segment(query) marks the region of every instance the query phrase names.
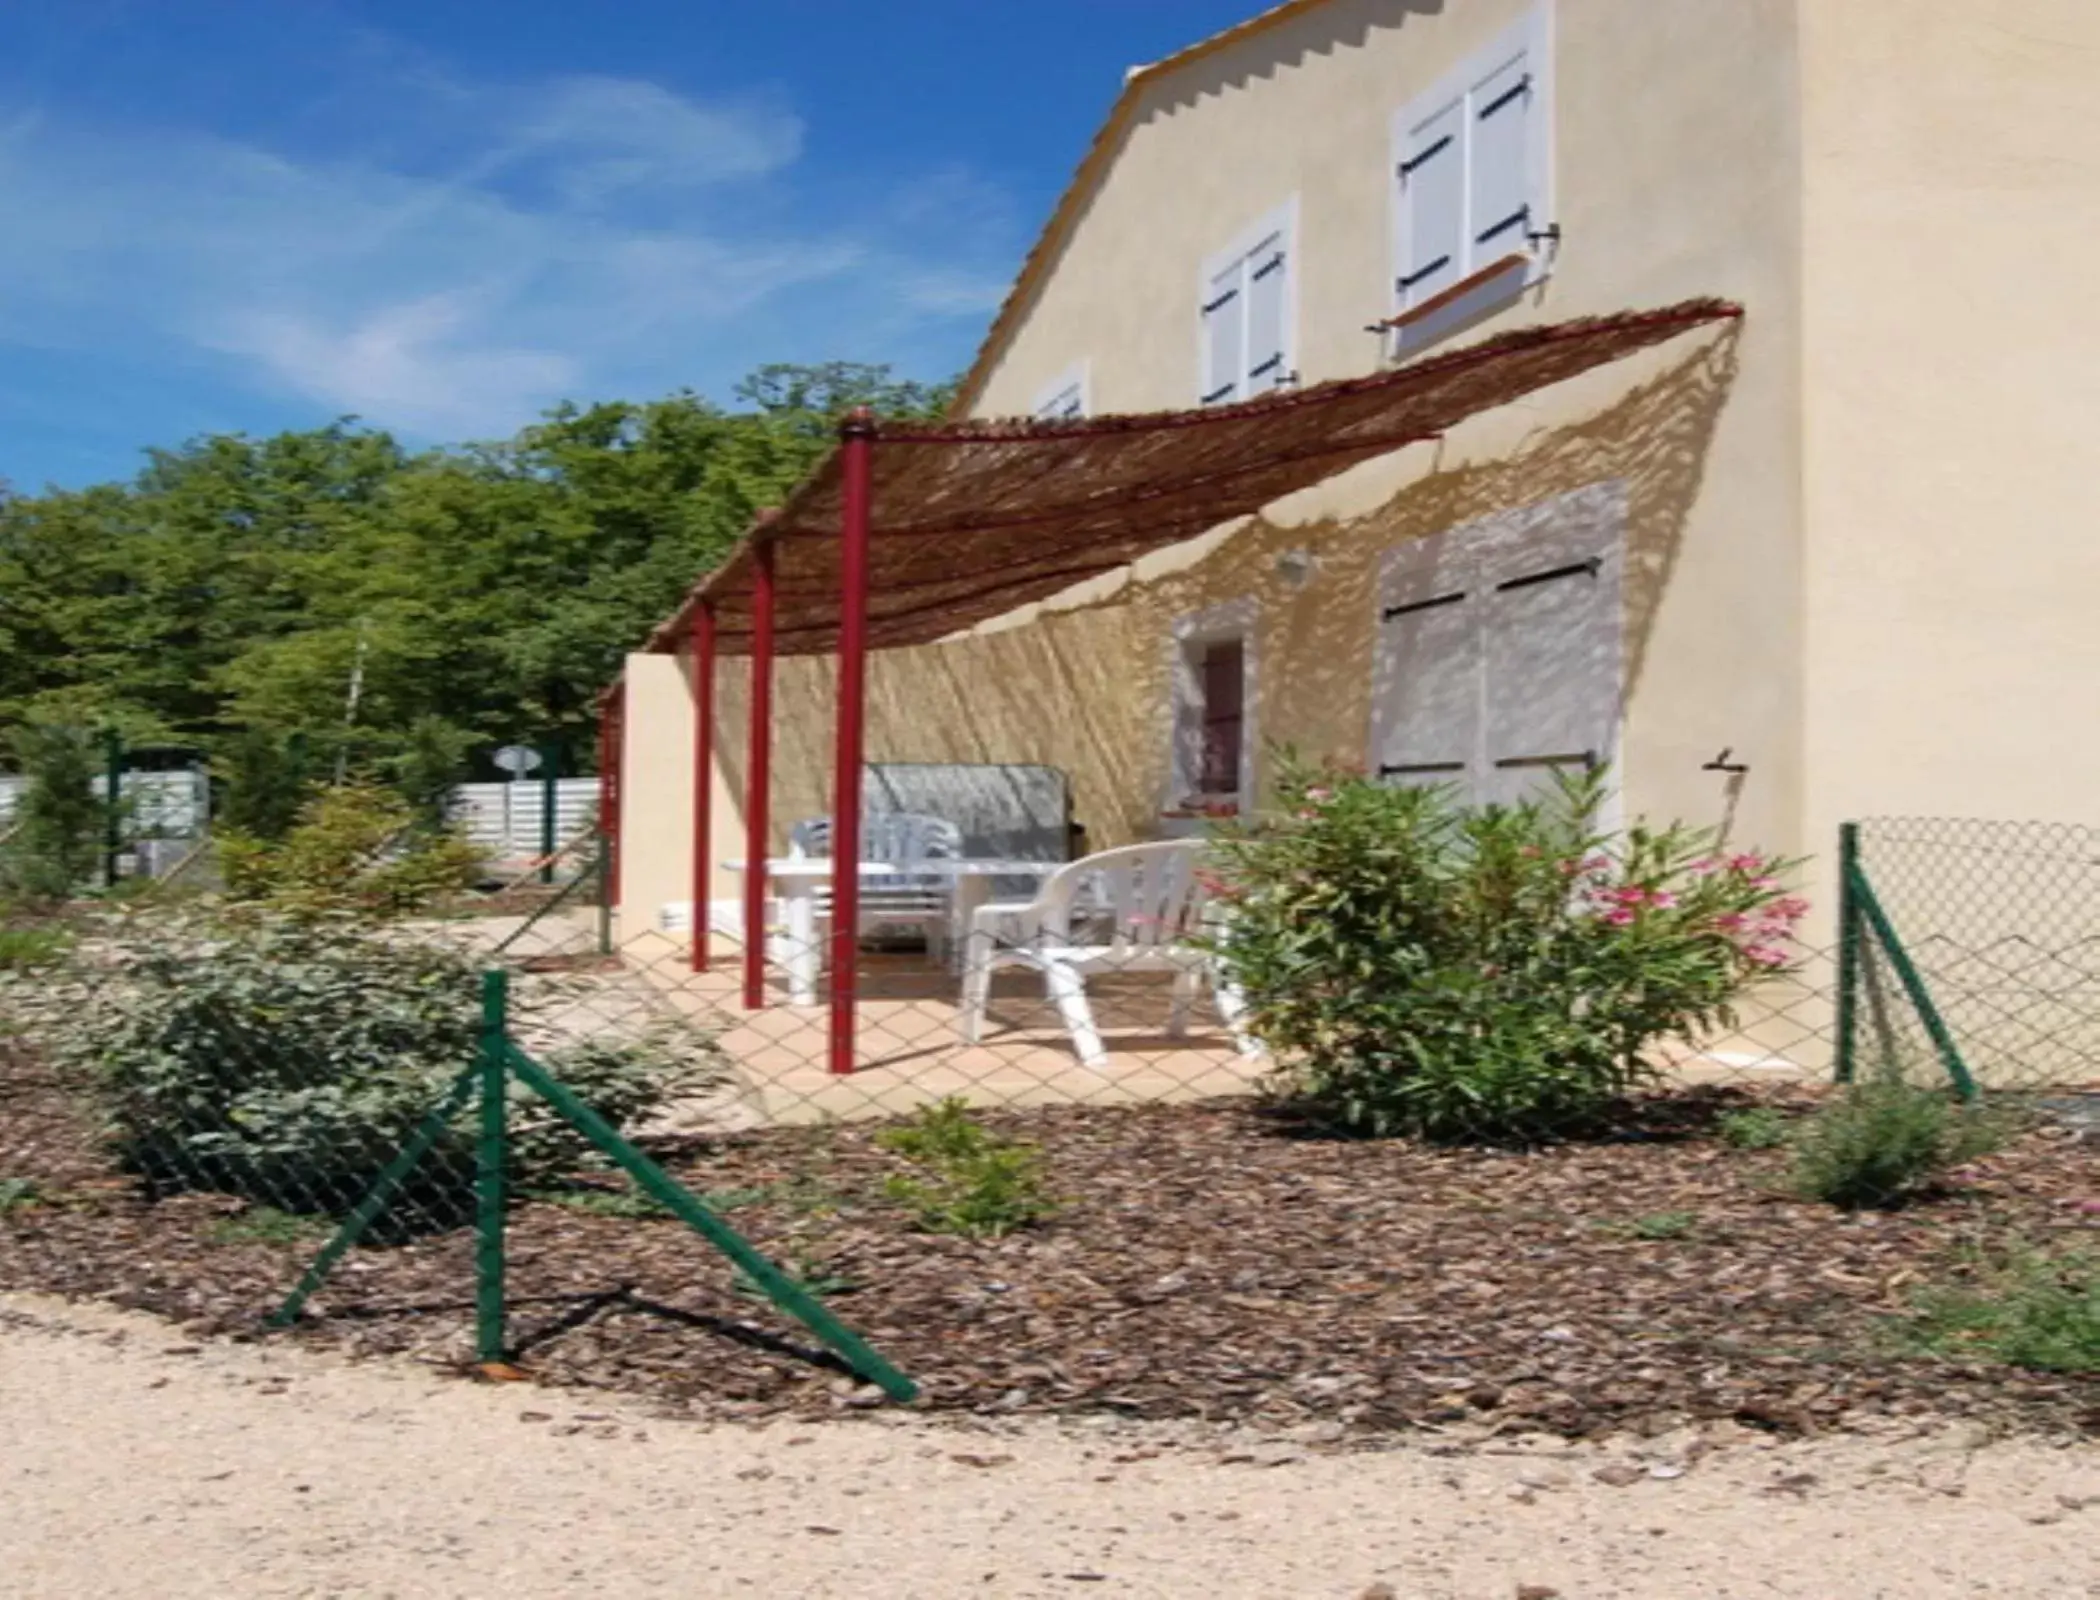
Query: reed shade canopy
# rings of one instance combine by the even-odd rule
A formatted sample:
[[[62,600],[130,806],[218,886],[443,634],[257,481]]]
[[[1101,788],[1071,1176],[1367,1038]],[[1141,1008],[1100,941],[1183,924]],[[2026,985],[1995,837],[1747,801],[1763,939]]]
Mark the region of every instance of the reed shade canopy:
[[[873,423],[866,647],[891,649],[939,639],[1186,539],[1383,453],[1437,436],[1465,419],[1697,327],[1740,317],[1741,307],[1718,299],[1698,299],[1655,310],[1599,316],[1519,330],[1393,370],[1206,409],[1056,422]],[[672,654],[685,646],[694,608],[709,605],[721,654],[750,653],[756,544],[772,547],[776,653],[825,655],[838,647],[844,483],[841,452],[836,449],[652,634],[645,649]]]

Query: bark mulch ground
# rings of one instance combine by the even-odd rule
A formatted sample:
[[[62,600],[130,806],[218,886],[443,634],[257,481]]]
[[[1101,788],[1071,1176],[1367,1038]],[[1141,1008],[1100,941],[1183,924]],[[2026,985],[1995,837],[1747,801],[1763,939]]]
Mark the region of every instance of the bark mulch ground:
[[[1727,1094],[1658,1103],[1634,1138],[1520,1154],[1318,1139],[1252,1103],[996,1114],[986,1121],[1039,1143],[1063,1209],[1048,1223],[995,1242],[922,1234],[881,1193],[897,1162],[865,1128],[771,1130],[672,1153],[668,1163],[778,1260],[829,1286],[834,1309],[923,1385],[928,1408],[999,1413],[1085,1412],[1310,1426],[1332,1436],[1413,1427],[1590,1435],[1723,1418],[1784,1433],[1959,1415],[2019,1428],[2082,1429],[2100,1423],[2100,1381],[1916,1358],[1890,1335],[1920,1286],[1957,1272],[1963,1250],[2066,1241],[2099,1184],[2091,1147],[2059,1131],[2030,1133],[1949,1197],[1896,1214],[1847,1216],[1776,1193],[1777,1155],[1727,1149],[1708,1130]],[[638,1391],[693,1412],[738,1416],[833,1413],[871,1400],[795,1326],[737,1288],[726,1265],[680,1225],[531,1200],[517,1209],[510,1240],[517,1361],[540,1380]],[[97,1161],[57,1090],[20,1060],[0,1077],[0,1181],[10,1148],[58,1152],[40,1175],[43,1202],[0,1212],[0,1287],[100,1297],[222,1332],[253,1332],[314,1251],[317,1239],[253,1240],[237,1200],[202,1194],[149,1202]],[[454,1233],[352,1254],[293,1337],[350,1351],[465,1361],[473,1291],[471,1236]]]

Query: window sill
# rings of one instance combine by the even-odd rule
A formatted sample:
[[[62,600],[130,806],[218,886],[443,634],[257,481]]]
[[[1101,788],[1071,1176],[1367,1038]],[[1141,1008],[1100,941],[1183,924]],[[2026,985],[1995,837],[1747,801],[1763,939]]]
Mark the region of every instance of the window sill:
[[[1390,358],[1401,361],[1513,302],[1532,281],[1539,262],[1532,254],[1519,252],[1504,256],[1404,313],[1373,326],[1388,332]]]

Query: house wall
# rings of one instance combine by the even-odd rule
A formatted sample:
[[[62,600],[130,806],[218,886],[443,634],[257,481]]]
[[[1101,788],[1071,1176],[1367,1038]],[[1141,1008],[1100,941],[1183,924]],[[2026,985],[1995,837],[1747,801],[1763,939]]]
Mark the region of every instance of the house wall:
[[[2100,324],[2092,304],[2092,251],[2100,236],[2100,8],[2085,0],[1849,0],[1804,7],[1802,50],[1805,122],[1807,637],[1807,819],[1820,832],[1847,816],[1892,813],[2091,821],[2100,816],[2100,746],[2082,725],[2100,675],[2100,537],[2096,537],[2093,441],[2100,436]]]
[[[1116,576],[941,644],[877,655],[870,669],[869,759],[1045,761],[1072,773],[1077,814],[1099,846],[1150,832],[1168,781],[1171,633],[1176,617],[1247,598],[1260,608],[1252,714],[1260,737],[1352,761],[1366,754],[1378,555],[1392,544],[1604,481],[1623,482],[1628,499],[1627,638],[1631,699],[1622,751],[1631,807],[1718,822],[1730,803],[1724,778],[1699,769],[1725,745],[1753,767],[1734,804],[1735,837],[1803,848],[1799,811],[1798,184],[1791,6],[1768,0],[1562,0],[1557,7],[1557,218],[1567,235],[1554,273],[1519,306],[1464,334],[1721,293],[1750,309],[1739,329],[1688,337],[1469,422],[1444,438],[1362,467]],[[1088,361],[1097,411],[1189,405],[1197,378],[1196,280],[1201,260],[1247,223],[1295,194],[1299,213],[1299,366],[1307,382],[1374,370],[1378,345],[1361,327],[1389,309],[1391,113],[1523,12],[1517,0],[1339,0],[1194,64],[1150,89],[1121,150],[984,388],[979,413],[1020,411],[1075,361]],[[781,663],[776,793],[781,818],[827,809],[832,663]],[[1295,589],[1275,569],[1279,554],[1313,552],[1315,576]],[[742,705],[742,664],[725,668],[724,706]]]
[[[689,903],[691,894],[695,714],[688,658],[631,653],[625,663],[625,727],[621,765],[618,937],[623,946],[649,945],[652,958],[684,940],[666,941],[659,924],[666,903]],[[731,788],[724,763],[716,763],[711,816],[712,900],[733,902],[741,892],[741,875],[723,870],[721,863],[744,856],[741,788]]]

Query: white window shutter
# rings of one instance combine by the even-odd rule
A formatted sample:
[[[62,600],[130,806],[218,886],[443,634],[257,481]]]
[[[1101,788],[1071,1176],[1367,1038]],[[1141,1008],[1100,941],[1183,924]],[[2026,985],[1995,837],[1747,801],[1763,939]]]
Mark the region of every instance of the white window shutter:
[[[1035,414],[1039,420],[1062,421],[1082,419],[1085,415],[1083,385],[1076,381],[1064,386],[1041,404]]]
[[[1532,223],[1531,124],[1537,92],[1527,55],[1521,54],[1482,79],[1470,93],[1471,153],[1468,189],[1468,225],[1471,266],[1474,271],[1505,256],[1527,250]]]
[[[1476,573],[1460,542],[1448,534],[1412,542],[1388,554],[1376,640],[1373,695],[1373,775],[1391,783],[1406,785],[1454,785],[1472,795],[1483,782],[1481,754],[1481,597]]]
[[[1274,235],[1257,246],[1246,259],[1247,323],[1247,387],[1250,394],[1275,388],[1289,377],[1286,342],[1288,258],[1281,235]]]
[[[1205,348],[1205,377],[1202,403],[1211,404],[1239,399],[1243,395],[1245,294],[1242,281],[1244,262],[1237,262],[1213,278],[1202,308]]]
[[[1550,788],[1555,771],[1575,773],[1612,760],[1620,707],[1623,642],[1619,572],[1615,548],[1588,543],[1588,555],[1547,527],[1503,550],[1491,570],[1483,607],[1487,781],[1484,797],[1509,803]]]
[[[1466,107],[1456,101],[1409,129],[1403,144],[1399,170],[1402,247],[1397,287],[1402,310],[1418,305],[1450,286],[1466,273],[1465,164]]]

